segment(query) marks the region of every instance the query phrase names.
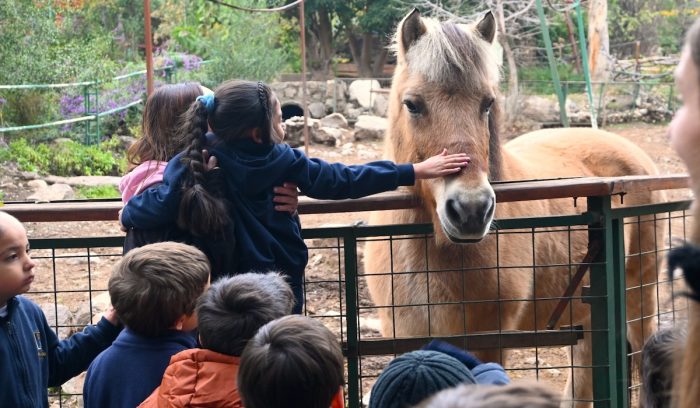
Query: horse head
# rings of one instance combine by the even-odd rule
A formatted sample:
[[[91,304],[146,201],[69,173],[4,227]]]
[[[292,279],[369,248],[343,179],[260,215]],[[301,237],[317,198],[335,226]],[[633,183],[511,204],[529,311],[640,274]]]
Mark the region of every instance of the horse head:
[[[436,229],[437,243],[447,243],[445,237],[454,242],[472,242],[481,240],[488,232],[495,213],[495,194],[489,182],[498,178],[500,171],[500,156],[497,132],[497,97],[500,67],[496,43],[496,22],[490,11],[478,22],[466,25],[423,18],[417,10],[413,10],[399,24],[392,44],[397,58],[397,66],[393,79],[389,105],[389,122],[387,154],[399,162],[416,162],[439,153],[445,148],[451,153],[466,152],[471,158],[471,164],[456,175],[445,178],[418,182],[415,189],[429,209],[434,225],[440,224],[443,235]]]

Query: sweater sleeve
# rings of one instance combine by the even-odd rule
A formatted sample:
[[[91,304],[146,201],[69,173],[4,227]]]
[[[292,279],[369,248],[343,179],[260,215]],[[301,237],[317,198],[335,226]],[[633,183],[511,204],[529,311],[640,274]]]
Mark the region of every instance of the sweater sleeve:
[[[152,229],[172,225],[176,219],[181,195],[181,180],[187,168],[180,161],[181,155],[177,155],[169,161],[163,175],[163,182],[146,190],[130,199],[124,207],[121,216],[121,223],[127,228]]]
[[[120,328],[114,326],[103,317],[97,324],[87,326],[81,333],[77,333],[62,341],[59,340],[44,318],[44,330],[46,335],[49,372],[48,386],[59,386],[69,379],[84,371],[98,354],[110,345],[120,332]]]
[[[399,164],[389,161],[376,161],[361,165],[347,165],[340,163],[329,163],[317,158],[310,159],[294,148],[297,160],[294,172],[298,178],[297,182],[301,191],[310,197],[318,199],[337,199],[358,198],[382,192],[394,190],[400,186],[408,186],[415,184],[415,176],[413,164]]]

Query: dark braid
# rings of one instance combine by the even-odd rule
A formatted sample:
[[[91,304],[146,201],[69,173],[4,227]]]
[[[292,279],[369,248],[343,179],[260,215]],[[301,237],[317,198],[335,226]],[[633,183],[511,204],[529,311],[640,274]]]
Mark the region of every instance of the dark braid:
[[[185,115],[182,131],[187,133],[191,139],[191,142],[182,158],[182,162],[188,169],[182,184],[182,194],[177,223],[179,227],[190,232],[195,236],[209,236],[213,238],[222,234],[225,225],[229,222],[227,204],[220,194],[209,192],[206,187],[207,183],[207,174],[202,150],[206,147],[206,133],[208,129],[208,114],[205,104],[200,101],[195,101]]]

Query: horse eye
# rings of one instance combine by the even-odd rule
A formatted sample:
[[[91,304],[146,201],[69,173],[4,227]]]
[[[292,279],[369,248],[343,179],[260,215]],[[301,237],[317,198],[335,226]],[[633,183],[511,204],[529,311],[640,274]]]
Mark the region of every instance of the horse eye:
[[[495,100],[493,97],[487,97],[489,98],[485,98],[482,102],[482,113],[487,114],[489,114]]]
[[[406,107],[408,111],[411,115],[417,115],[421,113],[419,108],[415,103],[410,100],[407,99],[403,101],[403,103]]]

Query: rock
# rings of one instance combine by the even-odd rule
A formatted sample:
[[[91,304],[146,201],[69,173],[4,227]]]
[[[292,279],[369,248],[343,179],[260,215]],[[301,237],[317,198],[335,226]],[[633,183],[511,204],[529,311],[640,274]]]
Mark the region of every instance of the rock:
[[[57,183],[52,185],[45,188],[40,189],[36,191],[26,199],[29,201],[40,202],[46,202],[70,199],[74,198],[75,195],[73,190],[68,184]]]
[[[336,146],[343,142],[342,141],[344,136],[347,131],[343,129],[321,127],[314,133],[314,137],[312,138],[312,142],[324,144],[330,146]]]
[[[374,97],[372,104],[372,112],[378,116],[385,117],[387,113],[388,109],[388,101],[385,96],[377,93]]]
[[[560,121],[558,103],[554,100],[543,97],[542,96],[532,95],[523,98],[521,109],[521,115],[536,122],[543,123],[552,123]]]
[[[348,90],[350,100],[354,100],[358,102],[360,106],[368,109],[372,107],[372,101],[376,96],[370,91],[374,90],[381,89],[380,83],[376,80],[355,80],[350,85]]]
[[[48,188],[48,185],[45,180],[37,179],[36,180],[32,180],[28,182],[27,181],[27,186],[33,190],[34,191],[40,190],[43,189]]]
[[[342,114],[338,113],[333,113],[326,116],[321,119],[320,123],[321,127],[332,128],[348,129],[348,123],[346,118]]]
[[[360,329],[363,330],[376,332],[381,334],[381,321],[377,318],[364,317],[360,316]]]
[[[48,324],[53,329],[58,326],[57,332],[60,339],[67,338],[72,332],[73,316],[68,307],[61,304],[47,303],[43,303],[38,305],[45,314]]]
[[[304,121],[304,117],[293,117],[285,121],[286,133],[285,142],[295,148],[304,144],[303,135]],[[317,138],[316,133],[320,127],[318,119],[308,119],[308,127],[307,125],[310,140],[314,140]]]
[[[379,117],[367,115],[360,115],[355,125],[355,131],[353,137],[355,141],[368,140],[378,140],[383,138],[388,125],[387,119]]]
[[[99,320],[104,312],[111,306],[111,300],[108,292],[104,292],[96,296],[92,297],[92,308],[90,308],[90,302],[82,302],[74,316],[74,321],[77,326],[85,326],[91,324],[96,324]]]
[[[134,143],[137,139],[131,136],[125,136],[121,135],[123,136],[117,136],[120,142],[120,145],[121,149],[126,150]]]
[[[83,386],[85,378],[86,372],[84,372],[77,376],[72,378],[62,385],[61,388],[64,393],[71,394],[82,394],[83,390]]]
[[[52,144],[57,145],[61,145],[67,143],[73,142],[73,140],[69,138],[61,137],[54,139],[51,142]]]
[[[57,183],[66,184],[70,186],[88,186],[109,185],[118,186],[121,179],[121,177],[111,176],[86,176],[64,177],[50,175],[44,178],[43,179],[50,183]]]
[[[308,107],[310,115],[312,118],[319,119],[325,116],[326,112],[325,104],[320,102],[314,102],[308,105]]]
[[[359,116],[362,115],[363,111],[361,109],[349,108],[346,111],[346,112],[348,119],[358,119]]]

